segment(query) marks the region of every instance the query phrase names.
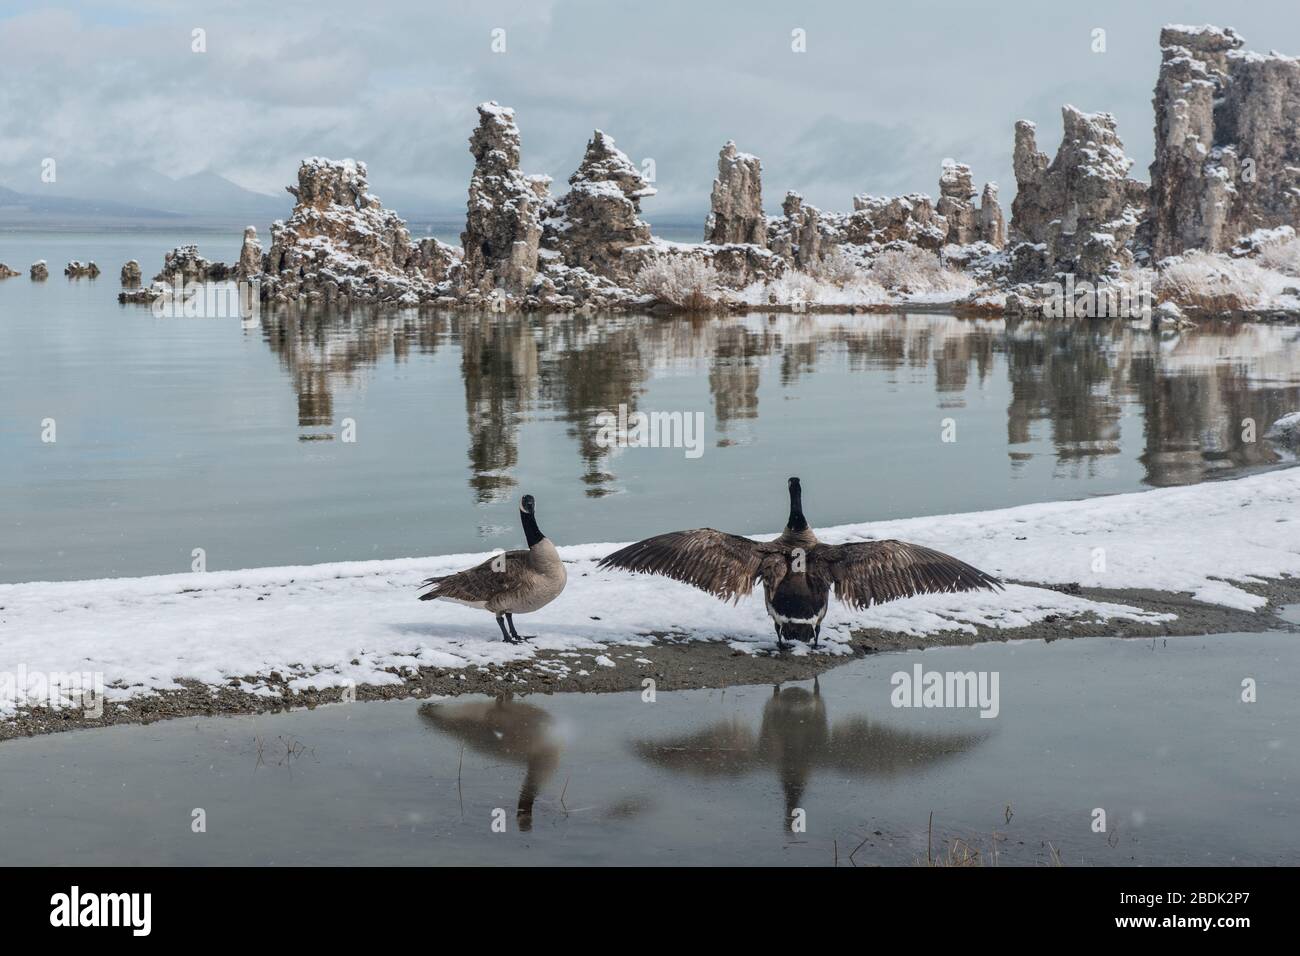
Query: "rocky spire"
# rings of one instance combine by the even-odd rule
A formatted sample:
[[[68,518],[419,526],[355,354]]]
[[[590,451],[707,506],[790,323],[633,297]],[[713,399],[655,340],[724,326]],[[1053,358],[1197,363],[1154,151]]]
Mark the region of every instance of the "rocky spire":
[[[705,241],[714,244],[747,243],[765,247],[767,227],[762,205],[761,182],[761,163],[758,157],[738,151],[734,141],[728,141],[719,153],[718,175],[713,184],[711,199],[711,210],[705,228]]]
[[[970,166],[946,160],[943,166],[939,183],[939,198],[934,211],[945,218],[947,231],[946,243],[965,245],[978,240],[978,211],[974,201],[976,193],[973,187]]]
[[[1118,136],[1114,117],[1106,113],[1085,113],[1067,104],[1062,110],[1064,131],[1060,148],[1050,165],[1036,147],[1033,123],[1017,122],[1014,164],[1019,191],[1012,208],[1011,239],[1044,246],[1043,266],[1050,272],[1070,272],[1089,279],[1111,272],[1132,258],[1128,246],[1139,223],[1146,187],[1126,176],[1133,160],[1128,159]]]
[[[822,256],[821,214],[818,208],[804,202],[802,195],[795,191],[788,191],[782,205],[784,218],[771,221],[769,225],[769,243],[772,251],[800,268],[805,268],[816,263]]]
[[[244,231],[243,241],[236,269],[236,278],[244,280],[260,275],[263,270],[263,251],[254,226],[248,226]]]
[[[1285,225],[1300,226],[1300,60],[1274,53],[1265,55],[1243,51],[1244,40],[1230,28],[1170,26],[1161,29],[1162,60],[1155,89],[1155,147],[1151,173],[1150,238],[1156,257],[1178,254],[1190,248],[1225,251],[1241,236],[1255,230]]]
[[[514,294],[522,294],[530,286],[537,270],[538,249],[542,233],[541,210],[548,196],[549,176],[525,176],[520,170],[520,137],[513,110],[491,101],[477,106],[480,122],[468,141],[475,165],[469,189],[466,225],[461,237],[464,250],[464,283],[484,290],[499,286]]]
[[[1016,122],[1013,155],[1013,169],[1017,184],[1017,192],[1012,204],[1012,216],[1009,231],[1011,242],[1041,243],[1045,241],[1047,226],[1052,217],[1052,211],[1045,204],[1043,195],[1049,158],[1036,147],[1036,124],[1027,120],[1020,120]]]
[[[1006,243],[1006,228],[1004,216],[998,200],[998,184],[990,182],[984,185],[979,209],[978,232],[980,240],[989,243],[997,248],[1002,248]]]

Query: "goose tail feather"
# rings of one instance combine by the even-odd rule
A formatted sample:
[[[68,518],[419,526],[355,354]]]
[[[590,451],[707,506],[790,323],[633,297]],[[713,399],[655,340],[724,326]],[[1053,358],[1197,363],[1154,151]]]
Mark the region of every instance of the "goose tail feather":
[[[423,601],[433,600],[440,597],[438,585],[447,579],[450,575],[427,578],[422,582],[421,587],[430,587],[430,590],[420,595],[419,599]]]

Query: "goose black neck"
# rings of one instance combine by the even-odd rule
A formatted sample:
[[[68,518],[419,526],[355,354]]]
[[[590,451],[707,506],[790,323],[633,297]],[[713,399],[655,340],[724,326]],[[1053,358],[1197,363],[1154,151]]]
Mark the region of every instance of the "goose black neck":
[[[521,520],[526,539],[527,544],[530,548],[539,542],[545,537],[538,527],[535,515],[534,513],[521,510]]]
[[[801,500],[801,489],[796,486],[790,488],[790,511],[786,529],[795,532],[800,532],[808,529],[808,524],[803,514]]]

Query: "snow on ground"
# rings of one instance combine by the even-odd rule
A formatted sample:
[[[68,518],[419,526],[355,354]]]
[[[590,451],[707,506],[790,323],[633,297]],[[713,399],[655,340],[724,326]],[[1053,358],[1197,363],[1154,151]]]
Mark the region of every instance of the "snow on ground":
[[[528,659],[541,649],[598,658],[598,667],[614,663],[605,652],[614,644],[647,646],[656,634],[719,641],[750,651],[771,648],[773,635],[760,594],[730,606],[675,581],[594,570],[594,561],[619,545],[587,544],[560,548],[569,570],[569,587],[554,604],[517,622],[534,640],[522,645],[504,645],[491,615],[462,606],[416,601],[417,585],[425,577],[466,567],[486,557],[478,554],[103,580],[0,585],[0,712],[13,713],[18,674],[102,673],[109,701],[176,686],[177,677],[216,685],[278,671],[298,688],[401,682],[395,670],[424,666],[456,668]],[[994,511],[867,523],[820,530],[827,543],[892,536],[939,548],[1005,578],[1112,588],[1140,587],[1192,593],[1204,601],[1252,611],[1265,602],[1231,583],[1300,573],[1300,471],[1299,467],[1238,479],[1070,502],[1035,504]],[[1050,616],[1090,615],[1120,621],[1155,621],[1169,618],[1119,604],[1095,602],[1043,588],[1012,585],[1003,592],[922,596],[855,613],[833,603],[822,634],[829,654],[846,654],[850,626],[874,626],[915,635],[985,626],[1009,628],[1036,623]],[[562,674],[568,664],[551,660],[546,669]],[[256,679],[241,686],[256,693],[266,687]]]

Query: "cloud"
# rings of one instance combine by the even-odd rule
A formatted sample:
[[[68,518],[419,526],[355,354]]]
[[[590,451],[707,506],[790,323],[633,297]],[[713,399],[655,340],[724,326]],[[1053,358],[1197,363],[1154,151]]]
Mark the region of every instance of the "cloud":
[[[491,98],[515,107],[523,134],[525,170],[552,175],[561,190],[594,127],[607,130],[634,159],[654,158],[661,192],[647,206],[647,215],[703,214],[721,143],[731,138],[764,160],[769,209],[792,187],[823,207],[848,209],[853,193],[935,192],[940,161],[949,156],[971,164],[978,180],[1000,180],[1007,203],[1014,194],[1010,157],[1013,122],[1022,116],[1039,121],[1043,149],[1055,146],[1061,102],[1114,112],[1139,176],[1149,161],[1158,28],[1164,20],[1216,17],[1215,4],[1098,2],[1083,9],[1046,8],[1028,0],[979,7],[953,1],[887,6],[845,1],[803,6],[764,0],[739,5],[680,0],[628,5],[582,0],[369,4],[183,3],[111,2],[25,5],[0,21],[0,57],[6,77],[0,92],[0,182],[16,189],[34,188],[43,156],[58,157],[62,180],[88,164],[154,169],[175,177],[211,169],[259,192],[281,194],[303,155],[353,156],[368,161],[376,193],[405,213],[462,211],[471,161],[466,146],[478,102]],[[1231,23],[1266,46],[1300,51],[1300,7],[1278,1],[1231,12]],[[1107,53],[1090,51],[1091,30],[1107,29]],[[807,53],[790,50],[791,29],[806,30]],[[207,53],[191,52],[191,30],[206,30]],[[491,51],[495,28],[506,30],[506,53]]]

